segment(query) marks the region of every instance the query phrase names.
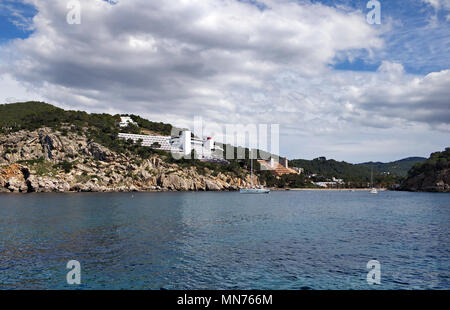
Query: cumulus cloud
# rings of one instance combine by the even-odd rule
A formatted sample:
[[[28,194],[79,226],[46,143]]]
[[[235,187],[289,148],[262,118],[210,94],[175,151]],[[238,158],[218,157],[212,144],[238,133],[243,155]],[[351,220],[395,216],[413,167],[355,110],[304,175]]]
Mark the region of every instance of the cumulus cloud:
[[[450,0],[421,0],[424,2],[432,6],[436,10],[443,9],[450,10]]]
[[[348,120],[365,122],[369,125],[392,128],[402,123],[406,125],[417,122],[425,123],[437,128],[443,129],[450,125],[450,87],[450,70],[444,70],[440,72],[431,73],[423,77],[405,74],[402,64],[383,62],[377,73],[363,78],[364,83],[354,87],[342,95],[346,101],[354,107],[346,116]]]
[[[9,103],[25,101],[43,100],[43,96],[35,92],[31,89],[24,88],[22,84],[16,80],[9,74],[0,74],[0,96],[1,103]]]
[[[122,1],[113,6],[103,1],[82,1],[82,25],[70,25],[66,23],[67,9],[63,1],[33,1],[39,12],[34,18],[35,32],[29,39],[16,41],[11,52],[17,55],[11,70],[18,79],[46,89],[53,100],[83,107],[102,109],[113,106],[120,110],[131,107],[155,115],[168,113],[184,115],[193,113],[192,107],[214,113],[239,113],[238,108],[245,103],[232,101],[238,92],[273,87],[266,84],[276,73],[289,69],[306,76],[312,76],[325,72],[328,65],[340,51],[381,48],[383,44],[374,28],[367,24],[361,12],[349,12],[317,4],[308,3],[300,5],[287,1],[264,1],[268,9],[262,10],[253,5],[232,0],[188,1]]]
[[[339,58],[346,57],[352,59],[362,51],[371,56],[385,47],[380,28],[367,24],[364,12],[346,7],[330,7],[319,3],[265,0],[256,5],[249,2],[230,0],[151,0],[120,1],[113,5],[109,2],[98,0],[81,1],[81,25],[70,25],[65,21],[68,10],[65,1],[47,0],[29,0],[39,12],[33,19],[33,34],[25,39],[17,39],[1,50],[2,58],[8,60],[0,65],[0,71],[9,72],[13,78],[61,107],[111,113],[137,113],[155,120],[170,122],[179,126],[189,126],[197,114],[205,120],[223,123],[280,123],[284,134],[328,136],[376,128],[408,127],[415,123],[447,131],[450,123],[448,104],[450,75],[448,70],[422,76],[407,74],[400,63],[383,62],[377,72],[349,72],[332,70],[330,66]]]

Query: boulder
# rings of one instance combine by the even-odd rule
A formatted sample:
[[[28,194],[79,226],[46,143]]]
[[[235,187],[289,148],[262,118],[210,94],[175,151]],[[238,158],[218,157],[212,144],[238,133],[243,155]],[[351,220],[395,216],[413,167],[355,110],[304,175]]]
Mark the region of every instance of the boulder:
[[[114,153],[112,152],[107,148],[99,144],[94,142],[90,142],[87,147],[88,151],[88,154],[92,156],[96,159],[101,161],[110,162],[114,161],[115,159]]]
[[[12,192],[26,192],[27,190],[27,186],[24,179],[22,178],[11,177],[7,182],[5,186],[7,188]]]
[[[175,174],[173,174],[167,175],[163,174],[160,179],[160,180],[159,184],[164,188],[171,190],[184,190],[186,191],[190,189],[188,184],[186,183],[185,179]]]
[[[220,184],[213,182],[210,180],[205,180],[205,186],[207,191],[220,191],[222,188]]]

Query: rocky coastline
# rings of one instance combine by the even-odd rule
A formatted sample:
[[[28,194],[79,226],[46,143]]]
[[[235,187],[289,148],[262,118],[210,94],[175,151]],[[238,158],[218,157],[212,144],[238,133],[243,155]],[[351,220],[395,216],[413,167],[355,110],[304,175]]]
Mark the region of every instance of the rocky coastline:
[[[403,191],[422,192],[441,192],[450,193],[450,176],[449,169],[443,169],[439,171],[424,172],[414,176],[409,177],[404,181],[399,189]]]
[[[146,159],[129,154],[118,154],[101,145],[75,133],[55,131],[49,128],[41,128],[34,131],[20,131],[5,135],[0,135],[0,192],[28,193],[33,192],[123,192],[146,191],[233,191],[250,186],[250,175],[239,177],[235,175],[212,171],[206,169],[200,173],[195,167],[181,167],[176,164],[165,162],[158,154]],[[258,185],[257,176],[254,180]]]

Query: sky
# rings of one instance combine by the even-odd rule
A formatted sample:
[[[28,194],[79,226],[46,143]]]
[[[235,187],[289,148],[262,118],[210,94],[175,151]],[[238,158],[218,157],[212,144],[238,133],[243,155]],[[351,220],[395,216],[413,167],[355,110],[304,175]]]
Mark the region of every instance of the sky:
[[[226,124],[280,124],[280,155],[291,159],[298,158],[312,159],[321,156],[355,163],[370,161],[391,161],[411,156],[427,156],[450,145],[450,0],[380,0],[381,24],[372,24],[367,22],[368,1],[350,0],[277,0],[121,0],[116,1],[80,0],[80,24],[69,23],[73,1],[57,0],[0,0],[0,103],[30,100],[45,101],[63,108],[94,112],[138,114],[151,120],[167,122],[180,127],[191,127],[195,117],[202,117],[204,123],[222,126]],[[207,136],[221,136],[211,126]]]

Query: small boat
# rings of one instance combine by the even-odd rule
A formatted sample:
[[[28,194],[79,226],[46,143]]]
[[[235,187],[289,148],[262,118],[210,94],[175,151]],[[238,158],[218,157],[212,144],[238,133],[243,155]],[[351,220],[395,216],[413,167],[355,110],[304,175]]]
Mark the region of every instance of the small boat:
[[[243,188],[241,190],[240,188],[240,193],[245,194],[261,194],[265,193],[266,194],[270,193],[270,191],[269,189],[261,188],[251,188],[247,189]]]
[[[256,188],[253,183],[253,160],[254,159],[250,158],[251,166],[251,188],[242,188],[240,189],[240,193],[245,194],[266,194],[270,193],[270,190],[265,188],[261,187]],[[252,150],[249,151],[252,152]],[[249,155],[250,157],[250,152]]]
[[[378,193],[377,189],[373,187],[373,168],[372,166],[371,175],[371,187],[372,189],[370,190],[370,194],[378,194]]]

